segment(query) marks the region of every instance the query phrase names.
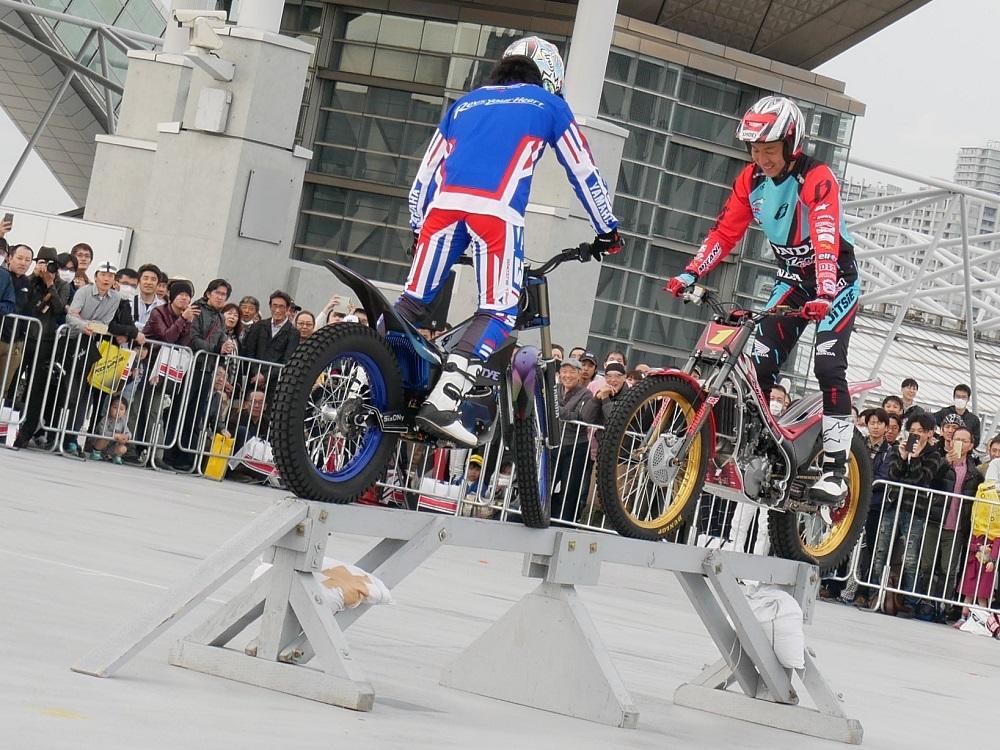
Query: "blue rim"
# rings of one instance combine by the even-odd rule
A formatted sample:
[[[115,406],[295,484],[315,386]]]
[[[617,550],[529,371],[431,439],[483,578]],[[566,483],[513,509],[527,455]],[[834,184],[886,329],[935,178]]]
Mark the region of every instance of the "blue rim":
[[[549,485],[550,475],[549,470],[550,452],[548,448],[548,433],[544,400],[541,390],[543,379],[539,378],[536,382],[535,407],[538,415],[540,435],[543,441],[543,448],[540,452],[539,471],[539,498],[542,509],[546,515],[550,515],[550,500]]]
[[[338,483],[347,481],[357,476],[362,470],[366,469],[381,445],[384,435],[378,427],[368,426],[359,449],[348,463],[338,471],[332,472],[323,471],[319,467],[313,466],[316,472],[327,481]],[[381,371],[371,357],[359,352],[348,351],[339,354],[334,362],[345,360],[353,361],[362,367],[369,379],[371,404],[381,411],[388,407],[388,389]]]

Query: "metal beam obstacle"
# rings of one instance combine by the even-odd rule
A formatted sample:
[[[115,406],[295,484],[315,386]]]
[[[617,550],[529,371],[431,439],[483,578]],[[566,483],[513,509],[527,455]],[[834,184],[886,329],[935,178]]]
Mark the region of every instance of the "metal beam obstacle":
[[[575,586],[598,584],[603,562],[674,572],[718,649],[721,659],[675,691],[674,704],[846,743],[860,744],[863,732],[859,721],[847,717],[837,696],[823,678],[811,652],[802,671],[782,667],[762,626],[754,617],[739,580],[752,580],[777,585],[797,599],[808,622],[812,615],[818,584],[816,567],[803,563],[669,543],[643,542],[606,534],[558,528],[535,530],[511,523],[364,506],[337,506],[288,498],[280,500],[197,566],[189,578],[173,587],[144,615],[125,625],[71,668],[98,677],[109,677],[174,623],[262,554],[274,564],[173,647],[171,664],[359,711],[372,711],[376,694],[350,649],[345,633],[371,606],[364,604],[333,615],[311,573],[320,570],[331,531],[381,539],[356,564],[393,588],[444,545],[524,553],[523,575],[540,580],[538,586],[518,601],[444,671],[441,685],[493,698],[618,727],[635,727],[640,716]],[[253,624],[258,636],[240,651],[226,645]],[[796,680],[817,708],[800,707]]]

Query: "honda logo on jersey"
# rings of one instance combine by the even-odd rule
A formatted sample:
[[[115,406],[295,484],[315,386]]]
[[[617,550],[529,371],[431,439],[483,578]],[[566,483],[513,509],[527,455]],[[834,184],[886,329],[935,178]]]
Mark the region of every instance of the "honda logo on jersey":
[[[835,352],[832,351],[838,342],[838,339],[834,339],[817,344],[815,348],[815,354],[817,357],[824,356],[835,356]]]

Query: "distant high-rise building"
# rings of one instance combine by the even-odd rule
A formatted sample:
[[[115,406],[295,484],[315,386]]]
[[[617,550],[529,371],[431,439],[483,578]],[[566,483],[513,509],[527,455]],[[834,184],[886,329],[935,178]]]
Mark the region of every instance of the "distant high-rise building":
[[[988,141],[984,147],[964,147],[960,149],[956,164],[954,181],[961,185],[993,193],[1000,193],[1000,141]]]

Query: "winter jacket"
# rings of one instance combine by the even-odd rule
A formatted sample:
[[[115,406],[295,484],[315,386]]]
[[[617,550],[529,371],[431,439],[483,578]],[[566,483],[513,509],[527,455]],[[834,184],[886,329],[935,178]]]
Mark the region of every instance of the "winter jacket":
[[[915,488],[933,489],[935,480],[941,468],[943,457],[936,446],[929,444],[917,455],[904,460],[897,448],[890,458],[888,472],[890,480]],[[886,499],[888,503],[894,503],[898,496],[900,500],[900,512],[911,512],[918,518],[928,518],[931,522],[940,520],[942,509],[939,503],[929,503],[930,498],[927,492],[904,489],[899,493],[891,487]],[[931,511],[928,517],[928,505]]]
[[[984,476],[979,470],[974,458],[970,454],[966,459],[966,473],[962,487],[958,493],[967,497],[975,497],[978,487],[984,480]],[[949,462],[943,460],[933,482],[934,488],[943,492],[954,493],[955,475],[955,467]],[[962,501],[957,527],[959,538],[964,539],[968,534],[971,516],[972,500]],[[942,513],[942,522],[945,517]]]
[[[174,344],[187,345],[191,335],[192,322],[173,311],[169,304],[160,306],[153,310],[146,324],[144,332],[147,337],[156,341]]]
[[[221,312],[211,307],[205,296],[195,303],[201,308],[200,314],[191,322],[189,345],[193,351],[206,351],[216,353],[221,353],[221,349],[226,337],[225,324]]]
[[[561,384],[558,389],[559,393],[559,417],[561,421],[568,422],[586,421],[583,417],[583,411],[587,403],[592,400],[592,395],[586,387],[579,385],[567,391]],[[587,429],[574,425],[564,425],[562,439],[562,445],[570,445],[587,440],[588,433]]]
[[[245,357],[281,364],[287,363],[293,351],[299,342],[299,333],[287,319],[273,338],[271,332],[272,319],[267,319],[256,322],[251,328],[243,340],[241,349]]]

